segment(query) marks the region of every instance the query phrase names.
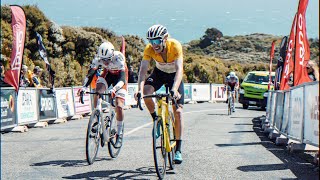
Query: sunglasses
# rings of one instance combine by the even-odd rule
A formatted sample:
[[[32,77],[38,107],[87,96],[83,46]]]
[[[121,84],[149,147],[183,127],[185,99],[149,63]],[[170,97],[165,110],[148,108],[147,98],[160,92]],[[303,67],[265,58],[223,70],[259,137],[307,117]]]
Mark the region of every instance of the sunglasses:
[[[102,61],[109,61],[113,58],[111,57],[107,58],[101,58]]]
[[[150,44],[155,45],[160,45],[162,43],[162,39],[150,39],[149,42]]]

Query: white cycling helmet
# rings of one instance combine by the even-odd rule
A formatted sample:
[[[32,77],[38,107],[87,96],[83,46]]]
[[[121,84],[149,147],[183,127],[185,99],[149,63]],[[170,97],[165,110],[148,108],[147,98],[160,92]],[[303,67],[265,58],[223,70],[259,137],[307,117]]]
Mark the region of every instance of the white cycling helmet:
[[[163,26],[158,24],[159,25],[154,25],[149,28],[147,34],[147,38],[148,40],[153,39],[159,38],[163,39],[167,34],[168,36],[168,33],[167,28]]]
[[[98,52],[98,56],[100,59],[111,60],[112,56],[113,58],[114,50],[114,45],[113,47],[112,43],[108,42],[103,42],[99,47]]]
[[[236,76],[235,72],[230,72],[229,76],[230,74],[230,78],[231,76],[232,78],[236,77]]]

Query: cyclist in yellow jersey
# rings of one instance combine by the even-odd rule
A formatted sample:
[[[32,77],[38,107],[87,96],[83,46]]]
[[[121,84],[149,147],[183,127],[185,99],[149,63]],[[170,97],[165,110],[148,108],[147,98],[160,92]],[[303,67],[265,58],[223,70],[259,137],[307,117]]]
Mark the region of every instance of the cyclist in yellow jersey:
[[[178,164],[182,163],[181,146],[182,142],[183,126],[183,119],[182,112],[183,114],[184,94],[184,86],[182,81],[183,73],[183,56],[182,47],[180,43],[176,40],[168,37],[168,33],[167,28],[161,25],[153,25],[148,29],[147,36],[149,43],[145,48],[142,62],[141,63],[139,75],[138,80],[138,92],[143,98],[143,94],[147,95],[152,94],[156,91],[161,88],[162,85],[166,84],[170,87],[170,92],[177,101],[178,105],[178,110],[174,105],[173,108],[175,119],[176,152],[176,155],[174,159],[175,163]],[[148,98],[144,100],[146,105],[150,113],[154,120],[158,117],[155,110],[155,104],[152,99]],[[151,74],[146,80],[146,76],[151,59],[156,62],[156,66]]]

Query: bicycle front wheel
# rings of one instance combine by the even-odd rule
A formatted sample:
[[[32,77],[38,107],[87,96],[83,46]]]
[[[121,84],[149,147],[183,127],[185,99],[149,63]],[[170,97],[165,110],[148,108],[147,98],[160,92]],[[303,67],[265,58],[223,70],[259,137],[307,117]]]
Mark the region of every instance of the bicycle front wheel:
[[[100,111],[98,110],[94,110],[96,111],[93,111],[90,117],[90,119],[88,123],[87,131],[86,144],[86,157],[87,161],[89,164],[90,165],[94,162],[98,152],[100,143],[99,121],[100,115]]]
[[[152,132],[153,140],[153,153],[155,166],[156,172],[159,178],[159,179],[163,179],[164,176],[166,172],[167,153],[165,149],[164,142],[164,129],[163,127],[161,118],[158,118],[158,120],[154,121],[153,126],[153,134]]]
[[[172,111],[170,111],[169,114],[169,124],[167,128],[168,135],[170,138],[170,144],[171,144],[175,143],[176,139],[175,136],[174,121],[175,121],[174,119],[174,115]],[[175,152],[176,146],[174,146],[171,150],[171,152],[168,152],[168,157],[170,170],[173,170],[175,166],[174,162]]]
[[[108,142],[108,146],[109,154],[112,158],[116,158],[119,154],[122,146],[124,131],[124,125],[123,125],[121,133],[117,133],[117,125],[115,115],[115,113],[111,113],[111,117],[109,126],[109,136],[110,138]],[[120,147],[115,147],[116,141],[116,135],[119,134],[123,137],[120,138],[122,138]]]

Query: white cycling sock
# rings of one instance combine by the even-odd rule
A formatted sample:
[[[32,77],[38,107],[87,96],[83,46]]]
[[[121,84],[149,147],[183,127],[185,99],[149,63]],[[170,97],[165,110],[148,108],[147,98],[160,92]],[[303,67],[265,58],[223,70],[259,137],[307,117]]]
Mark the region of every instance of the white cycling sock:
[[[122,134],[123,122],[124,121],[118,121],[117,119],[117,130],[118,134]]]

